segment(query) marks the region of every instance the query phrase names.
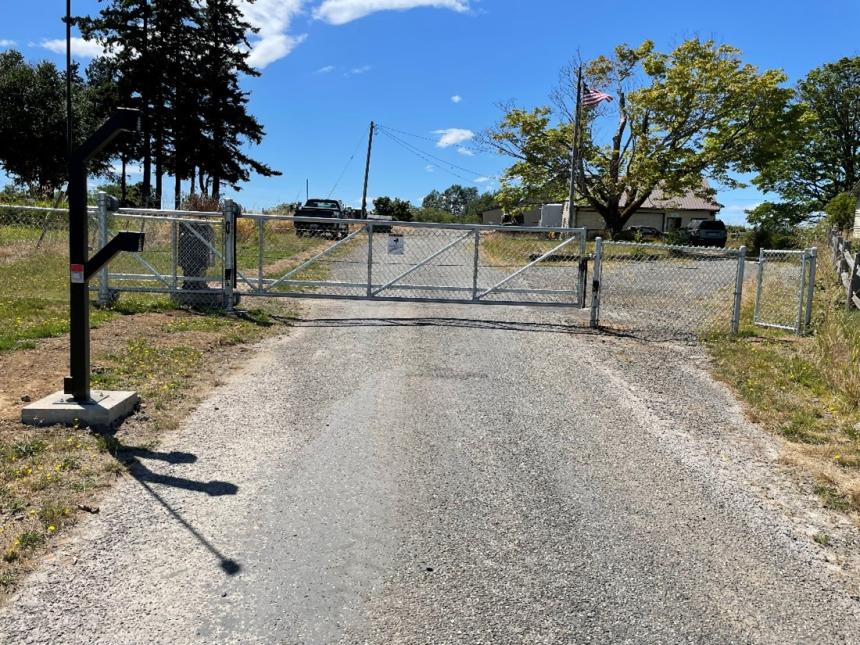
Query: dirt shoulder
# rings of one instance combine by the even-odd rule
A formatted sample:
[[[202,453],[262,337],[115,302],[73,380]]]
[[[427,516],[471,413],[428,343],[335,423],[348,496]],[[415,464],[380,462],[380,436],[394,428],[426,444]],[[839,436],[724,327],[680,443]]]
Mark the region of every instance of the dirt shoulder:
[[[52,543],[84,514],[98,512],[100,495],[134,462],[135,451],[154,449],[163,433],[172,429],[244,359],[250,344],[265,337],[286,332],[296,311],[279,303],[266,308],[276,316],[256,311],[235,316],[179,310],[112,317],[92,331],[93,388],[138,390],[142,398],[140,410],[111,435],[99,435],[84,429],[62,428],[35,429],[20,424],[21,407],[60,388],[68,367],[68,337],[41,339],[34,348],[0,353],[0,598],[16,589],[18,582]]]

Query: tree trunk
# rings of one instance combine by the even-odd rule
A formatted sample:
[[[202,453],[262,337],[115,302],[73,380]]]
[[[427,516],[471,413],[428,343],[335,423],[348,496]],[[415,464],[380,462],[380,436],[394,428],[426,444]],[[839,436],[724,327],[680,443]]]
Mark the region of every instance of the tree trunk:
[[[196,191],[196,168],[192,168],[190,174],[190,195],[194,195]]]
[[[121,206],[125,206],[127,201],[127,164],[128,156],[124,151],[121,155],[121,171],[122,173],[120,183],[120,202]]]
[[[164,160],[164,136],[163,127],[159,124],[156,136],[155,165],[155,192],[156,208],[160,209],[162,207]]]
[[[180,174],[178,168],[174,172],[175,175],[174,180],[174,209],[179,210],[181,203],[181,179]]]

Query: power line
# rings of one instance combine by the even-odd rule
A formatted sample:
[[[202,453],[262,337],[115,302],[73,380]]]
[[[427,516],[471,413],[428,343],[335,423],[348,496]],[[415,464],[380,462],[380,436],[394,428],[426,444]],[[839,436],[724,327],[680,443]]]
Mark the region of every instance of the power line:
[[[363,141],[364,136],[362,135],[359,139],[352,153],[329,193],[327,198],[330,198],[340,183],[358,151],[360,146]]]
[[[388,129],[389,131],[419,139],[430,142],[436,144],[439,140],[428,137],[408,132],[398,129],[387,126],[380,126]],[[462,148],[468,150],[472,152],[482,153],[486,151],[484,151],[474,147],[469,146],[461,145]]]
[[[408,151],[432,165],[434,165],[434,160],[432,159],[424,153],[399,139],[389,132],[381,128],[380,132],[388,137]],[[442,171],[447,173],[464,181],[471,183],[471,180],[455,172],[444,167],[439,167]]]
[[[472,169],[466,168],[450,162],[437,156],[422,150],[409,143],[404,141],[389,131],[391,129],[384,127],[380,127],[380,131],[393,140],[425,160],[453,168],[476,176],[487,176]],[[458,174],[444,168],[442,169],[451,174],[467,181],[472,181],[459,176]]]

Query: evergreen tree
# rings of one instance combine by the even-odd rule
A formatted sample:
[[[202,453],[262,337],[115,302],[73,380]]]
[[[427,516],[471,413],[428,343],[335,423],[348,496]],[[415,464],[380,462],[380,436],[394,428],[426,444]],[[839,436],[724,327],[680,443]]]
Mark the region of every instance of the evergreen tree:
[[[235,0],[208,0],[202,11],[202,38],[205,54],[201,79],[203,94],[201,115],[205,128],[206,140],[199,156],[199,178],[204,194],[210,185],[213,198],[220,198],[222,184],[227,184],[238,190],[240,182],[247,181],[252,171],[263,176],[273,176],[281,174],[268,166],[251,158],[241,150],[245,143],[260,144],[264,134],[263,126],[247,111],[248,94],[239,87],[240,75],[255,77],[260,73],[248,64],[249,45],[245,34],[255,31],[244,19]]]
[[[260,144],[264,134],[262,126],[247,110],[248,96],[239,86],[241,76],[260,75],[246,63],[250,51],[245,34],[254,30],[244,20],[237,0],[102,0],[106,5],[97,17],[77,19],[84,37],[97,39],[113,55],[120,100],[137,99],[144,112],[144,132],[138,153],[143,163],[142,199],[148,205],[161,203],[162,178],[166,172],[174,177],[174,204],[181,202],[181,181],[191,179],[191,193],[199,186],[202,193],[219,198],[223,183],[236,187],[254,172],[268,177],[280,173],[249,157],[242,149],[247,143]],[[153,170],[155,177],[154,197],[150,199]]]

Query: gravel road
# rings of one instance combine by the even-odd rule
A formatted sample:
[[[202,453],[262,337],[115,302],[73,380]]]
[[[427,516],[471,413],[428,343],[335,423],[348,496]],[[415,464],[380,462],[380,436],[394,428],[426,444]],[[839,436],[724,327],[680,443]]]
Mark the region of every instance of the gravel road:
[[[589,333],[575,313],[507,308],[341,302],[309,305],[304,320],[286,337],[265,342],[248,365],[212,394],[179,430],[140,460],[103,502],[100,515],[87,517],[0,613],[0,641],[11,643],[474,643],[859,642],[860,622],[856,532],[846,520],[822,510],[808,483],[779,464],[780,444],[748,422],[724,387],[711,380],[700,348]],[[825,532],[832,543],[824,548],[812,539]]]

